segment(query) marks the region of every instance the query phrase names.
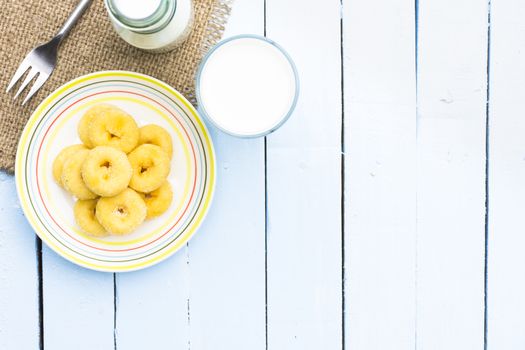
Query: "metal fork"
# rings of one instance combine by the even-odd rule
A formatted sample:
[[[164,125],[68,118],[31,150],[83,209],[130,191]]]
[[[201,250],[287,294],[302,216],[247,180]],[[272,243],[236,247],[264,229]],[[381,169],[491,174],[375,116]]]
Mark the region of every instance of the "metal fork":
[[[22,106],[38,91],[51,75],[56,65],[58,48],[63,40],[93,0],[81,0],[64,24],[56,36],[46,43],[36,47],[26,56],[16,71],[6,90],[8,92],[30,67],[31,69],[14,97],[15,100],[32,80],[38,75],[36,80],[23,102]]]

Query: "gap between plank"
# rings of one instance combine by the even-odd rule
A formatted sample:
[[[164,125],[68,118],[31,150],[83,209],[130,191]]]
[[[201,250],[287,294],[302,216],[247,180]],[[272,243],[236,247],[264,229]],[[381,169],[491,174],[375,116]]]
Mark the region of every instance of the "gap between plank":
[[[346,259],[345,252],[345,173],[345,99],[344,64],[344,0],[340,0],[340,51],[341,97],[341,310],[342,314],[341,335],[341,346],[342,350],[346,350],[346,316],[345,312],[346,306],[346,296],[345,283],[346,267],[345,263]]]
[[[268,336],[268,187],[267,156],[267,138],[265,135],[264,140],[264,189],[265,195],[264,199],[265,215],[264,231],[265,239],[265,259],[264,263],[265,267],[265,310],[265,349],[268,350],[269,345]],[[267,36],[267,0],[263,0],[263,20],[264,26],[263,32],[265,39]]]
[[[486,74],[487,78],[486,83],[486,97],[485,144],[485,233],[484,231],[485,241],[484,278],[484,349],[487,350],[488,346],[487,342],[488,322],[488,307],[487,303],[488,299],[488,254],[489,232],[489,177],[490,147],[489,143],[490,139],[490,85],[491,45],[491,0],[488,0],[487,17],[487,55]]]
[[[36,255],[37,260],[38,282],[38,287],[39,309],[39,349],[44,350],[44,314],[43,291],[43,270],[42,247],[42,242],[40,238],[35,235]]]
[[[268,288],[268,202],[267,169],[267,139],[265,136],[264,141],[264,166],[265,184],[264,182],[265,190],[265,230],[264,228],[265,234],[265,349],[268,350]]]
[[[113,273],[113,298],[114,304],[113,313],[113,340],[114,350],[117,350],[117,290],[116,273]]]
[[[186,243],[186,252],[187,284],[187,292],[188,290],[187,299],[187,332],[188,350],[191,350],[191,306],[190,296],[191,290],[190,286],[191,280],[189,276],[190,271],[190,248],[189,243],[190,242]]]
[[[419,110],[419,0],[414,0],[414,6],[415,46],[415,107],[416,119],[415,117],[416,131],[416,153],[415,158],[416,168],[417,170],[418,159],[418,132]],[[414,279],[414,349],[418,349],[418,269],[418,192],[417,190],[418,186],[417,171],[416,172],[416,183],[415,206],[415,241],[414,254],[415,254]]]

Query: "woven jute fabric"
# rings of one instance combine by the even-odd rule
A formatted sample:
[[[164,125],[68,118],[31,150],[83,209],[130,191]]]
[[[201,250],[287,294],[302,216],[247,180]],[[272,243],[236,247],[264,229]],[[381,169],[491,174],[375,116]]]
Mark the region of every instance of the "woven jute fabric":
[[[13,101],[14,92],[18,90],[18,85],[9,93],[4,92],[8,83],[24,57],[36,45],[47,41],[54,36],[78,2],[78,0],[0,0],[0,61],[2,65],[2,73],[0,79],[0,169],[13,173],[18,139],[30,115],[44,98],[61,85],[81,75],[102,70],[127,70],[150,75],[166,82],[174,87],[194,103],[194,77],[199,63],[206,51],[220,39],[230,12],[231,0],[194,0],[195,14],[194,28],[188,41],[175,51],[161,54],[148,53],[128,45],[117,35],[110,23],[102,0],[95,0],[62,44],[59,52],[58,63],[52,76],[42,88],[25,106],[21,106],[22,98]]]

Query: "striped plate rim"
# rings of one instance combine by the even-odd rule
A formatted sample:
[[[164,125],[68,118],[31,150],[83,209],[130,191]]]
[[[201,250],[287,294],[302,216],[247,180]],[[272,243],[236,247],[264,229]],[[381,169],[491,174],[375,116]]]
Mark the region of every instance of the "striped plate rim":
[[[63,85],[48,96],[34,111],[22,133],[18,146],[15,169],[16,186],[21,206],[29,222],[39,237],[52,249],[67,260],[84,267],[104,272],[122,272],[142,269],[163,261],[183,246],[195,233],[203,222],[213,199],[216,176],[215,153],[212,141],[207,128],[195,109],[180,93],[162,81],[142,74],[125,71],[103,71],[82,76]],[[55,121],[60,118],[64,110],[57,106],[61,100],[68,98],[72,101],[78,102],[75,98],[92,86],[96,86],[102,92],[112,80],[122,82],[126,88],[116,92],[130,95],[137,91],[139,84],[144,98],[148,98],[171,114],[173,118],[179,120],[180,127],[186,135],[195,159],[195,185],[198,185],[197,194],[193,199],[193,192],[187,207],[192,206],[187,217],[181,214],[181,226],[174,225],[163,235],[168,238],[156,239],[158,245],[151,245],[151,250],[139,249],[146,247],[150,242],[142,247],[134,248],[138,251],[135,255],[125,256],[120,253],[114,256],[109,253],[130,251],[134,249],[98,249],[105,252],[94,254],[93,249],[87,248],[81,252],[77,251],[74,240],[81,242],[71,233],[63,229],[63,233],[58,232],[59,222],[51,223],[54,219],[50,212],[45,213],[46,199],[40,195],[40,200],[37,195],[40,191],[38,162],[41,157],[39,150],[47,134],[42,139],[43,125],[53,120],[47,131],[52,128]],[[105,253],[108,260],[100,259]],[[187,128],[179,119],[186,121]],[[64,233],[71,237],[66,239]],[[195,141],[196,147],[191,143]],[[71,102],[66,109],[71,107]]]

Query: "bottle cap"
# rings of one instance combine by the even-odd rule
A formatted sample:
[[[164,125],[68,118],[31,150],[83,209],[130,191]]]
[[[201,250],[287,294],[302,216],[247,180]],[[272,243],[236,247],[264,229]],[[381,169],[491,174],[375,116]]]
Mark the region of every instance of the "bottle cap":
[[[132,20],[142,20],[146,19],[154,14],[159,8],[161,4],[161,0],[146,0],[148,1],[140,0],[113,0],[112,2],[115,9],[123,16],[128,18]]]

